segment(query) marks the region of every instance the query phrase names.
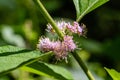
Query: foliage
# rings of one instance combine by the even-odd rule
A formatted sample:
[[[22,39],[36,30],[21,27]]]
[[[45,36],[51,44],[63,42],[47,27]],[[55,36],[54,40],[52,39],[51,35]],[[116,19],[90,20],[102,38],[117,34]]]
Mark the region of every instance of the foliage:
[[[73,1],[75,5],[77,15],[77,19],[75,20],[80,21],[83,17],[84,16],[88,13],[100,6],[108,1],[109,0],[73,0]]]
[[[57,79],[67,80],[70,79],[72,80],[72,78],[70,74],[66,70],[56,66],[50,65],[46,63],[35,62],[39,60],[43,61],[47,61],[43,59],[49,59],[50,56],[51,56],[51,52],[43,54],[42,54],[38,51],[34,50],[36,51],[27,50],[25,49],[12,46],[2,46],[4,47],[0,47],[0,57],[1,55],[0,59],[1,63],[0,64],[0,75],[1,75],[7,72],[15,69],[19,67],[27,65],[27,67],[22,67],[26,69],[24,70],[27,70],[31,72],[37,73],[41,73],[41,71],[44,75],[45,73],[49,76],[53,77]],[[56,70],[60,70],[59,72]],[[65,73],[63,76],[63,72]],[[49,57],[47,57],[48,55]],[[35,69],[37,70],[34,70]]]
[[[113,79],[114,80],[120,80],[120,73],[113,69],[111,69],[105,68],[105,69]]]
[[[65,69],[61,67],[49,64],[41,62],[34,62],[36,63],[32,63],[26,66],[22,67],[23,70],[34,73],[40,75],[48,77],[53,78],[60,80],[73,80],[73,78],[71,74]]]
[[[28,75],[29,79],[32,77],[35,79],[39,80],[38,77],[41,80],[41,76],[37,76],[36,78],[36,73],[37,75],[41,75],[47,77],[65,80],[76,78],[76,80],[80,79],[87,80],[87,79],[83,72],[78,70],[80,68],[75,66],[79,65],[75,63],[74,59],[71,59],[71,55],[69,55],[68,60],[68,64],[65,63],[61,61],[62,62],[58,62],[54,65],[50,63],[54,63],[54,60],[50,58],[54,58],[52,52],[44,53],[33,49],[36,49],[36,45],[38,42],[38,38],[42,35],[47,35],[45,31],[46,25],[47,22],[45,20],[41,14],[41,10],[40,9],[36,7],[32,0],[10,0],[12,1],[6,0],[1,0],[0,3],[0,18],[1,16],[0,22],[0,70],[0,79],[8,80],[12,78],[12,79],[15,78],[13,74],[13,70],[19,69],[19,68],[23,70],[27,69],[27,72],[33,72]],[[109,67],[113,67],[119,71],[120,70],[119,65],[119,52],[120,36],[118,35],[120,31],[119,22],[120,21],[119,10],[118,5],[119,7],[119,0],[111,1],[103,6],[100,6],[108,1],[109,0],[72,0],[65,1],[61,0],[54,0],[50,1],[44,0],[42,2],[48,11],[54,18],[63,17],[70,18],[65,20],[71,21],[75,20],[75,16],[78,22],[82,22],[86,24],[88,30],[88,34],[86,39],[81,38],[77,38],[80,36],[74,36],[75,41],[78,46],[83,48],[83,50],[79,52],[79,54],[82,58],[85,61],[97,80],[105,80],[102,78],[106,78],[107,80],[111,80],[109,76],[109,79],[108,77],[104,71],[103,66]],[[106,69],[113,79],[117,76],[117,72],[113,70]],[[12,36],[9,36],[9,30],[5,32],[4,29],[7,28],[5,29],[11,28],[12,30]],[[57,65],[61,65],[69,69],[69,71],[63,68]],[[6,46],[8,45],[15,45],[13,46]],[[18,76],[23,76],[20,74],[18,74]],[[72,75],[68,72],[71,71]],[[73,2],[75,6],[74,10]],[[75,10],[76,8],[76,16],[75,14]],[[66,72],[66,75],[62,74]],[[1,46],[2,45],[7,45],[5,46]],[[25,46],[20,46],[20,45],[24,45]],[[25,48],[20,48],[20,47],[24,47]],[[89,14],[87,13],[92,12]],[[7,26],[8,28],[4,27]],[[17,46],[19,47],[14,47]],[[98,64],[93,64],[96,63]]]
[[[47,56],[47,55],[51,55],[51,53],[45,54],[43,54],[36,50],[30,51],[32,50],[25,50],[27,49],[11,46],[4,46],[0,47],[0,57],[1,55],[0,59],[1,63],[0,64],[0,74],[2,74],[9,71],[13,70],[24,65],[26,65],[36,61],[40,58],[41,59]]]

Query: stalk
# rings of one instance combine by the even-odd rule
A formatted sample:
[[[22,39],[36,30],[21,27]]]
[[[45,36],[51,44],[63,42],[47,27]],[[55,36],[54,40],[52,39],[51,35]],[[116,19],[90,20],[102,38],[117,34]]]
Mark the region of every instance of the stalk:
[[[74,57],[83,70],[88,78],[90,80],[95,80],[93,76],[85,64],[82,60],[78,53],[75,51],[73,52],[72,53],[73,57]]]
[[[33,0],[40,9],[40,10],[42,14],[45,18],[52,26],[54,30],[55,30],[59,37],[63,39],[64,35],[58,28],[55,22],[49,14],[45,8],[42,4],[40,0]],[[79,55],[74,51],[75,52],[72,52],[73,57],[74,57],[81,67],[89,79],[90,80],[95,80],[91,73],[88,69],[86,65],[84,63]]]
[[[48,23],[52,24],[51,25],[54,29],[60,38],[63,38],[64,35],[63,34],[59,29],[56,24],[55,22],[49,14],[43,5],[40,0],[33,0],[35,4],[39,7],[41,12],[44,17],[48,22]]]

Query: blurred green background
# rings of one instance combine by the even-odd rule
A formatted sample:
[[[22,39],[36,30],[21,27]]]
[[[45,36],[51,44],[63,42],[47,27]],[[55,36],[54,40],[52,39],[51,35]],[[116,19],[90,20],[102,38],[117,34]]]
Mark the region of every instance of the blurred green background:
[[[119,0],[110,0],[109,2],[100,7],[88,14],[82,19],[80,23],[84,23],[87,27],[88,31],[86,39],[80,39],[83,49],[80,53],[80,55],[86,63],[91,71],[92,71],[97,80],[112,80],[105,71],[104,67],[117,69],[115,70],[120,71],[120,4],[119,6],[120,2]],[[35,6],[32,0],[0,0],[0,46],[7,45],[13,45],[30,49],[36,49],[36,45],[38,42],[38,40],[41,35],[45,35],[45,30],[47,22],[41,14],[39,9]],[[46,8],[53,18],[59,18],[75,20],[76,16],[75,8],[73,3],[72,0],[42,0],[42,2]],[[53,79],[46,78],[30,73],[25,72],[20,70],[16,70],[4,76],[0,77],[0,80],[51,80]],[[76,80],[87,80],[87,79],[82,70],[78,72],[79,67],[77,63],[74,63],[74,59],[71,57],[69,58],[71,59],[68,64],[64,65],[68,70],[70,70]],[[72,67],[72,68],[68,67],[68,65]],[[78,75],[81,74],[81,76]]]

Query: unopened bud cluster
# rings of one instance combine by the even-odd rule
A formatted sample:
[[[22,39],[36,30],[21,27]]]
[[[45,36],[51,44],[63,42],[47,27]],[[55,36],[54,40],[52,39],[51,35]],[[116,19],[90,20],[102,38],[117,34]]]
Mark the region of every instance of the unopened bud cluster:
[[[66,59],[68,54],[68,52],[74,51],[76,49],[76,45],[73,40],[73,36],[71,36],[65,31],[69,31],[71,33],[75,33],[81,35],[82,35],[83,31],[82,27],[80,26],[79,25],[77,22],[73,22],[73,25],[72,25],[69,23],[62,21],[60,22],[56,22],[56,23],[58,27],[65,35],[66,36],[64,36],[62,41],[58,40],[56,41],[52,41],[48,38],[41,38],[40,37],[39,42],[37,46],[37,47],[40,51],[47,52],[52,51],[54,53],[55,57],[57,60]],[[55,32],[51,25],[50,24],[46,25],[48,26],[47,31],[50,32],[55,33]]]

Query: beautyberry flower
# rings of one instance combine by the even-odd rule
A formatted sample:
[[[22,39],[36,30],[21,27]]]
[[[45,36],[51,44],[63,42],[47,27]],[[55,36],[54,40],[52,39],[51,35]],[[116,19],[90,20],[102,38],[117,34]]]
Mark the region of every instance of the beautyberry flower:
[[[67,35],[66,37],[65,35],[62,43],[64,45],[64,49],[67,51],[75,51],[73,50],[77,47],[76,46],[72,38],[74,37],[70,36]]]
[[[72,32],[73,33],[77,33],[76,25],[75,27],[73,26],[69,23],[66,25],[66,28]]]
[[[65,33],[66,23],[67,25],[67,23],[63,21],[60,21],[56,22],[57,25],[60,30],[64,33]],[[47,24],[47,29],[45,29],[49,32],[55,32],[52,27],[51,24]]]
[[[58,60],[62,59],[66,59],[69,51],[73,51],[76,47],[76,46],[73,40],[71,39],[74,37],[70,36],[66,35],[65,37],[64,35],[63,41],[50,41],[50,39],[48,38],[42,38],[39,40],[39,44],[37,45],[38,49],[44,52],[53,51],[54,54],[56,59]]]
[[[37,44],[37,48],[44,52],[47,52],[52,50],[54,46],[53,45],[52,46],[53,42],[51,42],[49,38],[42,38],[39,40],[39,44]]]
[[[69,22],[66,26],[66,28],[72,32],[72,33],[76,33],[80,35],[82,34],[83,30],[81,26],[78,26],[80,25],[76,22],[74,22],[72,26]]]
[[[58,42],[58,41],[54,43],[56,44],[53,51],[55,55],[55,57],[57,60],[64,59],[67,57],[68,53],[64,48],[64,45],[61,44],[61,42]]]
[[[39,44],[37,45],[38,49],[44,52],[52,51],[54,54],[56,59],[58,60],[62,59],[66,59],[68,54],[68,52],[74,51],[77,47],[76,46],[76,45],[73,40],[73,36],[68,36],[74,33],[81,35],[84,35],[86,33],[85,26],[86,25],[81,24],[81,27],[78,22],[73,22],[73,25],[72,25],[68,22],[62,21],[58,21],[60,22],[56,22],[56,23],[58,27],[65,35],[63,38],[63,40],[61,41],[57,40],[59,41],[50,41],[50,39],[48,38],[42,38],[39,40]],[[51,25],[49,23],[47,26],[47,31],[50,32],[55,33],[55,32]]]
[[[74,21],[72,26],[70,23],[71,22],[59,21],[57,22],[56,23],[58,27],[65,35],[69,35],[69,34],[73,33],[77,34],[81,36],[82,34],[84,37],[85,34],[83,33],[86,33],[86,29],[83,27],[86,25],[81,24],[80,26],[79,23]],[[50,32],[55,33],[55,32],[50,24],[48,24],[47,27],[47,31]],[[66,31],[70,31],[71,32],[66,32]]]

